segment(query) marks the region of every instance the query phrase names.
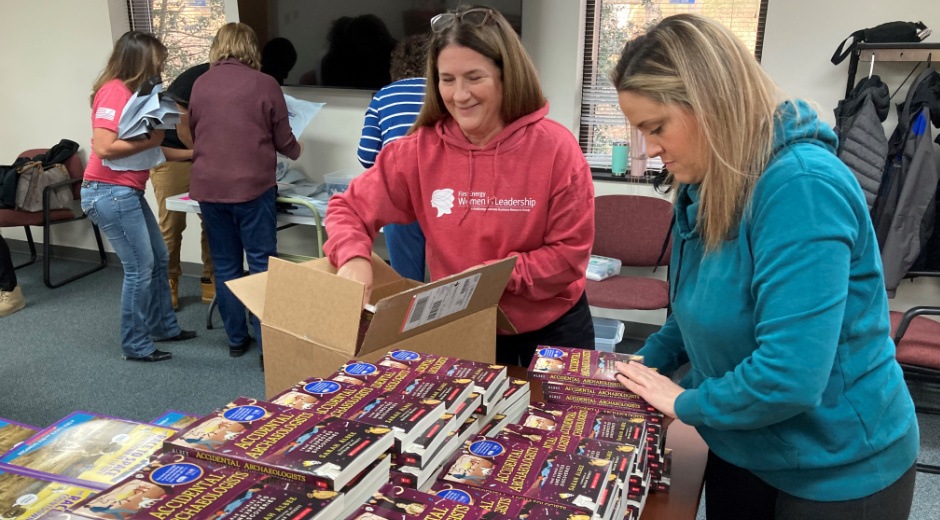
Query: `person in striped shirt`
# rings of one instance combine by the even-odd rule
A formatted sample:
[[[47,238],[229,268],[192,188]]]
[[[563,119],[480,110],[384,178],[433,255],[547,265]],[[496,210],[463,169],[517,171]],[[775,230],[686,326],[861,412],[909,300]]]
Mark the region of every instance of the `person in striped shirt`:
[[[393,82],[379,90],[373,98],[366,113],[357,155],[360,162],[366,168],[372,167],[379,153],[386,144],[406,135],[417,117],[423,104],[426,83],[425,72],[429,34],[410,36],[402,40],[393,51],[390,71]],[[402,276],[424,282],[425,274],[425,238],[417,221],[407,225],[391,224],[384,227],[384,233],[392,267]]]

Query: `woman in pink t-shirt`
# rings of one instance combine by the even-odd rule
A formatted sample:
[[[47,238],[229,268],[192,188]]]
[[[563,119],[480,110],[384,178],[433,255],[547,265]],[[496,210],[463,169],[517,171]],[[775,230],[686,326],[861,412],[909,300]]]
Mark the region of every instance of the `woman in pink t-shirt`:
[[[178,341],[194,338],[196,332],[180,330],[172,307],[168,279],[168,253],[157,222],[143,194],[150,171],[115,171],[102,163],[102,159],[111,160],[130,156],[160,145],[164,136],[163,131],[155,130],[145,139],[129,141],[117,138],[118,127],[123,109],[136,90],[149,78],[160,75],[168,51],[154,36],[130,30],[118,40],[104,70],[94,84],[92,98],[92,148],[81,189],[81,208],[105,234],[121,261],[124,269],[121,314],[121,340],[124,359],[149,362],[171,359],[171,353],[155,349],[154,341]]]

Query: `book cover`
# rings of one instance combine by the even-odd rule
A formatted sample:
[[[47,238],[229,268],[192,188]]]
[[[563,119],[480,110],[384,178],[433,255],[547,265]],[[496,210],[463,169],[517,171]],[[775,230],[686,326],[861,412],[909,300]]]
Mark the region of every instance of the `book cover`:
[[[448,459],[459,449],[460,445],[455,433],[452,433],[445,438],[447,439],[437,450],[434,454],[429,457],[429,461],[423,468],[410,464],[406,460],[396,467],[397,470],[403,473],[412,475],[417,478],[417,489],[423,489],[423,487],[428,481],[436,476],[440,469],[440,466]],[[400,456],[407,458],[407,453]]]
[[[385,394],[355,413],[348,416],[349,419],[378,427],[390,428],[394,433],[395,439],[395,449],[399,453],[430,427],[433,422],[439,419],[444,412],[444,404],[438,399],[419,399],[403,394]]]
[[[502,400],[508,403],[509,407],[518,400],[524,398],[525,398],[527,402],[530,395],[530,385],[528,381],[515,378],[509,378],[509,383],[508,387],[502,396]]]
[[[408,383],[401,393],[420,399],[435,399],[443,402],[448,413],[454,414],[463,409],[463,405],[474,389],[474,384],[472,380],[442,375],[418,374],[418,377]]]
[[[25,441],[37,433],[40,429],[34,427],[6,419],[0,418],[0,454],[4,454],[22,442]]]
[[[579,406],[565,406],[540,402],[530,404],[519,423],[524,426],[567,434],[635,445],[638,450],[645,449],[646,433],[646,420],[642,417],[632,418]]]
[[[73,518],[101,520],[250,520],[309,520],[334,510],[341,505],[337,493],[317,491],[303,492],[286,490],[277,479],[260,477],[247,471],[197,460],[174,454],[164,454],[131,477],[74,506],[70,512]]]
[[[384,393],[401,391],[413,380],[420,375],[416,371],[384,365],[377,365],[356,360],[350,360],[327,379],[352,385],[364,386],[380,390]]]
[[[582,406],[615,413],[622,413],[632,416],[633,414],[647,416],[652,424],[660,424],[664,416],[649,404],[602,397],[591,397],[543,390],[545,402],[567,406]]]
[[[642,362],[642,356],[610,352],[560,347],[539,347],[529,366],[528,372],[530,378],[576,385],[619,389],[624,387],[615,377],[617,372],[615,366],[616,361],[627,363],[631,361]]]
[[[253,399],[238,398],[224,409],[203,418],[176,434],[165,442],[165,449],[185,454],[191,457],[308,484],[318,489],[334,490],[342,487],[375,460],[392,444],[392,437],[388,428],[379,428],[343,419],[312,413]]]
[[[309,411],[313,413],[340,417],[353,413],[372,402],[383,393],[381,390],[361,385],[340,382],[318,378],[310,378],[296,384],[272,398],[270,402],[300,410]]]
[[[35,520],[45,514],[55,511],[64,511],[80,501],[93,495],[100,490],[50,480],[12,469],[0,472],[0,516],[7,520]]]
[[[399,486],[388,484],[375,493],[364,506],[386,518],[390,512],[396,519],[407,520],[417,520],[445,518],[451,517],[455,520],[507,520],[505,516],[478,507],[473,505],[450,500],[434,495]],[[455,511],[457,515],[449,516],[451,511]]]
[[[478,436],[470,440],[469,446],[461,450],[445,463],[439,479],[452,483],[457,487],[477,487],[514,495],[523,496],[597,512],[611,469],[610,460],[597,459],[523,443],[504,443]]]
[[[567,394],[589,398],[593,400],[609,400],[616,407],[620,406],[621,402],[635,403],[643,406],[625,405],[621,407],[632,409],[643,410],[653,413],[659,413],[656,409],[642,398],[636,394],[629,392],[624,386],[620,389],[577,385],[553,382],[546,382],[542,384],[543,393],[548,394]],[[611,407],[610,405],[603,405],[597,404],[600,406]]]
[[[54,480],[64,480],[80,486],[102,490],[120,481],[148,463],[151,456],[161,448],[163,442],[175,432],[170,429],[142,423],[79,411],[73,413],[38,433],[0,457],[0,467],[7,465],[52,475]]]
[[[483,401],[487,403],[498,397],[496,390],[506,376],[506,367],[502,365],[483,363],[455,358],[421,353],[405,350],[396,350],[389,353],[378,363],[382,365],[401,368],[409,368],[417,372],[433,375],[442,374],[461,379],[470,379],[474,382],[475,390],[483,396]]]
[[[479,488],[456,488],[452,484],[439,480],[431,488],[430,493],[445,499],[477,506],[481,508],[507,517],[531,520],[591,520],[593,514],[589,511],[568,507],[531,498],[515,496]]]
[[[201,417],[172,410],[170,410],[153,420],[150,424],[175,430],[179,430],[191,424]]]

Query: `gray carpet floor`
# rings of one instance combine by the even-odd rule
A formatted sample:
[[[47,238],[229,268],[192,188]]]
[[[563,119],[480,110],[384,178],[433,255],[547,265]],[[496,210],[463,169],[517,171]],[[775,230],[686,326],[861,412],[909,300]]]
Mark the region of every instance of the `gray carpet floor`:
[[[118,264],[54,290],[43,286],[41,261],[16,272],[27,303],[26,308],[0,321],[0,417],[39,427],[46,427],[73,411],[79,410],[147,422],[170,409],[198,415],[207,414],[238,396],[264,398],[264,375],[259,367],[257,347],[241,358],[229,358],[226,336],[217,313],[214,317],[214,330],[206,330],[206,305],[201,304],[198,278],[185,276],[181,279],[179,321],[182,328],[197,331],[198,337],[187,342],[162,344],[160,349],[173,351],[173,360],[156,363],[138,363],[122,360],[119,340],[120,296],[123,272]],[[911,520],[937,520],[940,516],[940,476],[918,473]],[[918,414],[921,434],[921,461],[940,465],[940,415]],[[57,259],[53,263],[53,280],[88,264]],[[626,339],[616,347],[619,352],[635,352],[642,344],[642,340]],[[25,261],[26,255],[14,253],[14,263]],[[704,519],[704,504],[699,511],[698,519]]]

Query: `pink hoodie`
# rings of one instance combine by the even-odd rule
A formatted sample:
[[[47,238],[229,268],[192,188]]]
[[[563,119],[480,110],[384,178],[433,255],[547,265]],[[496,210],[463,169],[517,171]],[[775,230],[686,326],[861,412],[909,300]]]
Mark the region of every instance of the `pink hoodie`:
[[[325,223],[329,238],[324,249],[333,265],[340,266],[353,257],[369,258],[373,241],[381,227],[390,223],[407,224],[418,220],[427,240],[426,256],[431,276],[435,280],[478,265],[518,255],[518,259],[500,305],[520,333],[538,330],[559,318],[575,304],[582,294],[594,233],[594,192],[590,169],[575,139],[566,128],[546,118],[548,104],[508,125],[483,148],[470,143],[451,117],[388,144],[380,153],[374,166],[355,179],[346,192],[331,198]]]

